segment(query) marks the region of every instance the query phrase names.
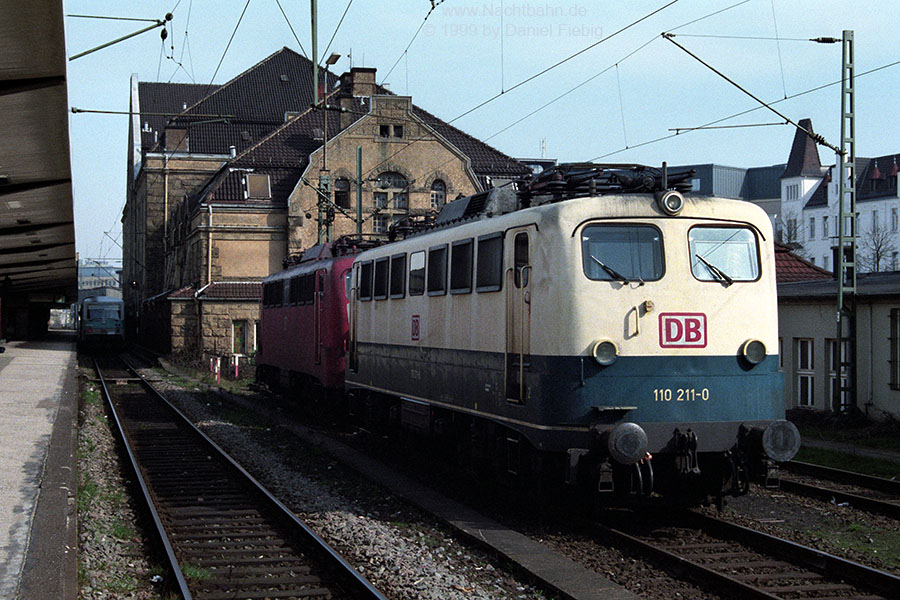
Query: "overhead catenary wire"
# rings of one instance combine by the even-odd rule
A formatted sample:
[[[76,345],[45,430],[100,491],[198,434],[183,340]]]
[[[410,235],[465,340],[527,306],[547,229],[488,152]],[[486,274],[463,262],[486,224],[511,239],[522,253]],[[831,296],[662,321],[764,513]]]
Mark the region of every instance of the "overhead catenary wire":
[[[219,69],[224,61],[226,55],[248,8],[251,0],[247,0],[245,5],[224,50],[221,58],[211,78],[206,91],[208,92],[214,81]]]
[[[277,4],[291,32],[305,58],[309,59],[309,58],[292,25],[282,6],[281,5],[280,0],[276,0],[276,4]]]
[[[770,0],[771,2],[772,13],[774,29],[776,40],[776,44],[780,69],[784,97],[787,97],[786,85],[780,43],[778,36],[777,18],[776,16],[774,0]]]
[[[816,142],[829,148],[840,154],[843,154],[842,150],[829,142],[822,136],[806,129],[753,94],[736,82],[696,55],[674,40],[674,34],[664,33],[661,36],[674,44],[689,55],[738,89],[758,102],[764,107],[776,114],[780,117],[793,125],[799,130],[805,133]]]
[[[423,28],[425,24],[438,5],[442,4],[446,0],[431,0],[431,7],[425,16],[423,20],[405,48],[391,68],[383,78],[379,85],[383,86],[385,82],[390,75],[403,58],[404,55],[409,49]]]
[[[318,60],[317,64],[321,64],[322,60],[326,58],[333,42],[354,0],[349,0],[349,1],[334,31],[326,47],[321,56]]]
[[[519,82],[504,91],[489,98],[448,121],[448,125],[481,108],[505,94],[526,84],[582,54],[609,40],[653,16],[678,2],[678,0],[671,1],[634,21],[592,44],[547,67]],[[413,140],[367,171],[366,178],[383,165],[389,163],[397,155],[411,146],[417,140]]]
[[[663,141],[695,131],[705,130],[716,124],[742,116],[763,109],[762,104],[730,115],[713,120],[699,126],[690,128],[682,128],[678,131],[633,145],[628,148],[622,148],[591,158],[589,162],[598,161],[605,159],[610,156]],[[781,99],[775,100],[767,104],[772,105],[787,101],[843,83],[841,79],[816,86]],[[900,60],[898,60],[854,75],[856,79],[886,69],[900,65]]]

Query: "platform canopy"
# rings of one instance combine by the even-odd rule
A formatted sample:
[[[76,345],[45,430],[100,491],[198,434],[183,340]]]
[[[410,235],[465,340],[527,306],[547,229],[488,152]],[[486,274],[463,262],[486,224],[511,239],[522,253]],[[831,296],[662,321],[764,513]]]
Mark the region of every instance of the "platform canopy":
[[[0,0],[0,110],[0,295],[6,298],[17,297],[33,302],[61,303],[74,300],[77,293],[77,279],[71,174],[69,147],[65,44],[62,1],[58,0],[39,2],[24,2],[20,0]]]

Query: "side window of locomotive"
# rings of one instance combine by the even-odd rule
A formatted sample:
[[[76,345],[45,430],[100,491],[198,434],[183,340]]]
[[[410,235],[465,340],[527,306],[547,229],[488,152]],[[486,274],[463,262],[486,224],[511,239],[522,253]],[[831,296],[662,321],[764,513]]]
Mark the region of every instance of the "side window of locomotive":
[[[521,288],[528,285],[527,274],[524,269],[529,263],[529,242],[527,233],[522,232],[517,234],[514,239],[514,283],[516,288]]]
[[[427,291],[429,296],[442,295],[446,294],[447,276],[447,245],[440,246],[429,248],[428,255],[427,282]]]
[[[730,227],[696,226],[688,232],[692,274],[700,281],[712,281],[721,282],[727,285],[734,281],[756,281],[760,275],[759,255],[757,238],[753,230],[745,227]]]
[[[502,266],[503,250],[503,238],[501,232],[479,237],[477,247],[476,280],[476,292],[488,292],[499,291],[502,286],[503,270]]]
[[[388,298],[388,279],[389,257],[384,257],[376,260],[375,263],[374,286],[374,298],[377,300],[383,300]]]
[[[369,261],[360,265],[359,272],[358,292],[360,301],[368,301],[372,299],[373,267],[373,263]]]
[[[345,298],[349,299],[351,297],[352,283],[352,270],[347,268],[342,274],[342,276],[344,283]]]
[[[312,304],[314,299],[315,289],[314,273],[309,273],[301,276],[300,295],[300,304]]]
[[[591,280],[604,281],[632,281],[639,282],[660,280],[664,273],[664,258],[661,232],[655,227],[647,225],[589,225],[582,231],[582,264],[585,275]]]
[[[426,263],[424,250],[410,254],[409,275],[409,296],[423,295],[425,288],[425,265]]]
[[[405,291],[406,263],[406,254],[399,254],[391,257],[390,272],[390,298],[403,298]]]
[[[470,237],[470,239],[454,242],[451,247],[450,276],[450,288],[452,294],[470,293],[472,289],[473,241]]]
[[[290,279],[290,293],[289,304],[296,304],[300,302],[301,296],[301,282],[302,278],[299,276]]]

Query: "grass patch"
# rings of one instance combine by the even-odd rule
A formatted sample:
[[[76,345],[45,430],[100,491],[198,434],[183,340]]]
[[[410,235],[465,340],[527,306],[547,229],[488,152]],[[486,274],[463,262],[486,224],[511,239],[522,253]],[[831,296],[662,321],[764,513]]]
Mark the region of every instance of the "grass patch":
[[[83,387],[82,392],[82,398],[85,404],[94,405],[102,405],[101,393],[99,388],[95,388],[92,384]]]
[[[832,450],[806,447],[802,447],[794,459],[798,461],[810,463],[889,479],[900,478],[900,463],[852,455]]]
[[[832,545],[836,547],[853,550],[870,556],[882,562],[887,566],[894,569],[900,567],[900,532],[873,528],[857,523],[852,523],[843,527],[839,526],[826,531],[816,530],[811,533]]]
[[[900,421],[893,419],[878,421],[869,420],[862,416],[838,415],[819,411],[795,410],[788,411],[788,417],[800,430],[801,436],[805,438],[854,444],[862,447],[900,452]]]
[[[189,564],[181,566],[182,573],[186,579],[198,581],[209,579],[211,575],[209,571],[201,567]]]
[[[110,532],[111,535],[116,538],[123,541],[133,539],[138,536],[136,530],[120,520],[116,520],[112,525]]]
[[[99,487],[88,474],[84,474],[81,478],[78,488],[77,495],[77,510],[80,512],[86,511],[97,497],[99,493]]]

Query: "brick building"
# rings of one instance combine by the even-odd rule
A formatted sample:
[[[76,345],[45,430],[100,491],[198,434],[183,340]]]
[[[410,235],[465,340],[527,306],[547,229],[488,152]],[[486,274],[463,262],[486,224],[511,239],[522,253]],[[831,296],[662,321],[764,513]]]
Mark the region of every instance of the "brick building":
[[[414,105],[409,97],[397,96],[376,84],[375,69],[356,68],[340,77],[319,71],[327,93],[326,110],[312,108],[312,66],[308,60],[285,47],[225,84],[207,91],[206,86],[132,82],[132,119],[129,135],[133,148],[129,193],[123,217],[126,309],[133,330],[143,342],[165,352],[182,351],[193,354],[251,355],[255,348],[262,278],[280,269],[284,258],[318,243],[320,207],[316,186],[321,173],[329,175],[332,200],[321,207],[323,215],[333,215],[333,237],[357,232],[357,192],[362,194],[360,229],[367,235],[386,236],[391,225],[411,216],[428,214],[459,195],[468,195],[529,173],[530,169]],[[362,156],[362,180],[357,180],[357,148]],[[323,152],[328,169],[323,171]],[[154,117],[159,112],[172,117]]]

